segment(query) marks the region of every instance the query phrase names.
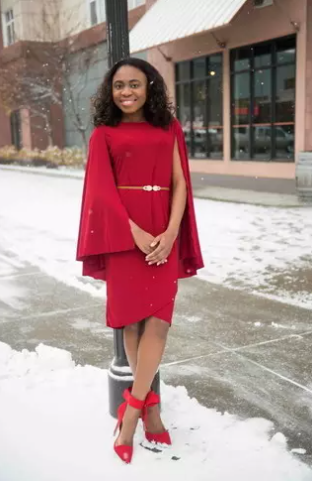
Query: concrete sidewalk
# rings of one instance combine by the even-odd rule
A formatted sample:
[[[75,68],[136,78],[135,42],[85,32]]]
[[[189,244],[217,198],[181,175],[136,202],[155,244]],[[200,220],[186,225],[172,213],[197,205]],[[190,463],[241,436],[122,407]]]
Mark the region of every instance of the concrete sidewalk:
[[[312,341],[311,311],[266,299],[196,279],[180,281],[180,288],[175,316],[161,370],[161,378],[170,384],[183,386],[206,407],[233,414],[243,418],[262,417],[273,421],[272,435],[281,430],[289,440],[289,448],[301,448],[306,450],[306,454],[300,456],[304,462],[312,464],[312,436],[311,383],[312,361],[311,357]],[[69,350],[77,363],[88,364],[104,368],[108,367],[113,355],[113,332],[104,325],[104,301],[57,281],[31,265],[21,262],[9,253],[0,250],[3,268],[0,277],[0,339],[18,350],[25,348],[32,350],[40,343]]]
[[[299,199],[296,193],[294,181],[278,179],[259,179],[244,177],[214,175],[210,174],[192,173],[191,175],[194,192],[194,196],[199,198],[231,202],[280,207],[303,207],[311,204],[312,197],[310,201]],[[69,177],[80,181],[84,176],[84,171],[71,169],[49,169],[40,167],[5,166],[0,165],[0,170],[8,170],[34,174],[61,177]]]

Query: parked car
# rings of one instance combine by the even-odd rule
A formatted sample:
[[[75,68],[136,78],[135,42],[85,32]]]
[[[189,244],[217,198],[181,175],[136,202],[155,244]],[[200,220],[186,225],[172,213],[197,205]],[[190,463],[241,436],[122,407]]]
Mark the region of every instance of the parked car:
[[[206,129],[202,128],[194,129],[194,144],[196,152],[201,152],[205,153],[207,149]],[[218,151],[223,150],[223,131],[218,129],[210,128],[209,127],[208,131],[210,138],[210,142],[211,150]],[[191,131],[188,127],[183,129],[187,146],[190,148],[191,142]]]
[[[272,134],[270,126],[255,126],[254,129],[254,144],[255,148],[258,153],[267,151],[271,149],[271,134]],[[280,126],[275,126],[275,145],[277,151],[283,151],[289,153],[293,153],[294,147],[294,136],[286,131]],[[249,131],[249,127],[238,127],[234,133],[234,137],[237,149],[244,151],[248,151],[250,142]]]

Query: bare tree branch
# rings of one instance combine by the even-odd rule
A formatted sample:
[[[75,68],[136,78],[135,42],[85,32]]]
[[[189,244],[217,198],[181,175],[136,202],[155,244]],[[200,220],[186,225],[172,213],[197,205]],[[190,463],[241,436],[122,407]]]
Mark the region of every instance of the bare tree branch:
[[[90,69],[98,62],[97,47],[80,50],[76,48],[79,43],[79,35],[76,34],[78,25],[74,25],[73,17],[75,13],[73,8],[68,11],[70,18],[64,19],[64,13],[60,7],[60,0],[42,0],[42,8],[38,22],[39,27],[32,32],[33,42],[27,42],[27,49],[21,62],[6,62],[0,54],[0,103],[8,113],[16,109],[27,108],[29,112],[33,127],[42,129],[42,125],[34,120],[40,118],[44,120],[45,129],[51,143],[53,130],[51,110],[53,104],[62,108],[64,113],[70,116],[74,127],[81,137],[82,145],[87,149],[86,133],[90,125],[90,117],[84,120],[82,101],[82,97],[88,83]],[[60,39],[61,25],[71,25],[69,30],[63,33],[64,39]]]

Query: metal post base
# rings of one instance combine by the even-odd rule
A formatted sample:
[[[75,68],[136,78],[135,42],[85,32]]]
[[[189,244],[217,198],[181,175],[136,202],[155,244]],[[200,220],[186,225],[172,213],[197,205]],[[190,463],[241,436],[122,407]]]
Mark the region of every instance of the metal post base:
[[[117,418],[117,411],[119,406],[124,400],[122,396],[124,390],[132,386],[133,382],[133,377],[131,372],[130,367],[126,366],[119,367],[115,365],[114,359],[108,371],[109,397],[109,412],[113,418]],[[152,384],[152,389],[160,396],[160,377],[159,370],[156,374]]]

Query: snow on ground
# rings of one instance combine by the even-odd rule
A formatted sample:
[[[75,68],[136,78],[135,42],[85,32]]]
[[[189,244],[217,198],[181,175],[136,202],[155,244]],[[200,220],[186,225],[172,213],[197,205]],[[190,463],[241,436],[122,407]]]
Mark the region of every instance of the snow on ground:
[[[304,279],[300,279],[300,270],[310,270],[312,261],[312,208],[281,208],[265,207],[243,204],[225,203],[196,199],[196,210],[199,222],[200,237],[205,261],[205,268],[200,273],[200,277],[213,282],[255,292],[266,297],[273,298],[304,307],[312,308],[312,295],[311,284],[300,285]],[[294,283],[298,276],[298,286],[294,289]]]
[[[206,267],[200,271],[200,277],[209,281],[244,290],[308,308],[312,308],[312,295],[308,277],[311,268],[312,254],[311,242],[312,236],[312,207],[284,209],[195,199],[200,236]],[[105,296],[105,287],[100,283],[95,283],[81,277],[81,265],[75,262],[75,255],[82,188],[82,181],[78,179],[45,176],[0,170],[0,244],[3,249],[15,255],[23,262],[28,261],[58,279],[70,285],[87,291],[96,296]]]
[[[107,371],[90,366],[75,366],[69,352],[39,344],[35,352],[13,350],[6,344],[0,342],[0,481],[104,481],[119,481],[123,479],[130,481],[151,480],[168,479],[169,471],[171,479],[193,479],[197,481],[227,481],[231,480],[248,481],[312,481],[312,471],[295,456],[287,451],[287,441],[281,433],[274,433],[273,425],[268,421],[259,418],[240,420],[232,415],[203,407],[194,399],[189,398],[185,388],[162,385],[162,403],[164,420],[172,435],[173,447],[157,454],[143,449],[140,445],[143,432],[139,428],[135,441],[135,454],[131,466],[125,466],[117,457],[112,450],[114,421],[108,413]]]
[[[81,277],[81,264],[75,261],[76,247],[80,210],[82,187],[81,180],[27,174],[18,172],[0,171],[0,245],[6,251],[15,255],[23,261],[33,264],[57,279],[69,285],[89,292],[94,296],[104,297],[105,293],[105,286],[101,283],[90,283]],[[10,263],[10,258],[4,259]],[[2,272],[0,262],[0,274]]]

